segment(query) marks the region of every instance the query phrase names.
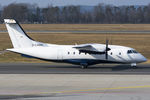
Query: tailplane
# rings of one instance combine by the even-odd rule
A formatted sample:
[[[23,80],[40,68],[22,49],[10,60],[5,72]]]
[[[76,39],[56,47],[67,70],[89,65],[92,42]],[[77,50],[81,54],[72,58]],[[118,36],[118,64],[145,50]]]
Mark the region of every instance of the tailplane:
[[[8,32],[14,48],[23,48],[32,47],[33,42],[36,42],[28,36],[16,20],[12,19],[4,19],[4,21],[6,25]]]

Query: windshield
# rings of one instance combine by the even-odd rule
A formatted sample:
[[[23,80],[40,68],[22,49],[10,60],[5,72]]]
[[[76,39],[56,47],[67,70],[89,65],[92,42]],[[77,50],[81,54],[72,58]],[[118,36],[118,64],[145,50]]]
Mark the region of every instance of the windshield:
[[[127,54],[138,53],[136,50],[129,50],[128,49]]]

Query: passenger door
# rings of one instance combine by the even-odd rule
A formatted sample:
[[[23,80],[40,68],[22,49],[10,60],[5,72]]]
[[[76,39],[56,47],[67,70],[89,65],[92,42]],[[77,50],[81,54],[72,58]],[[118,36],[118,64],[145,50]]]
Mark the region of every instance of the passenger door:
[[[62,49],[58,49],[57,54],[57,58],[58,60],[62,60],[63,58],[63,50]]]

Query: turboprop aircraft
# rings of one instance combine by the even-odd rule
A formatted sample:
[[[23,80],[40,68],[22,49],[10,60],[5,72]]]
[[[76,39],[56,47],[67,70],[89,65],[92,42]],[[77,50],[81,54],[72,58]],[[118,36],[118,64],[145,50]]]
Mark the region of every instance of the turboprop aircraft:
[[[108,40],[106,40],[106,44],[99,44],[93,43],[89,44],[71,45],[63,45],[49,44],[35,41],[27,35],[23,29],[17,21],[13,19],[4,19],[10,38],[14,48],[9,49],[5,49],[12,52],[18,53],[25,57],[37,58],[38,59],[49,61],[59,62],[68,63],[74,64],[81,65],[81,68],[86,68],[90,65],[106,63],[128,64],[131,64],[131,66],[136,67],[136,64],[139,63],[147,61],[147,60],[142,54],[138,53],[135,49],[128,47],[116,45],[110,45],[108,44]]]

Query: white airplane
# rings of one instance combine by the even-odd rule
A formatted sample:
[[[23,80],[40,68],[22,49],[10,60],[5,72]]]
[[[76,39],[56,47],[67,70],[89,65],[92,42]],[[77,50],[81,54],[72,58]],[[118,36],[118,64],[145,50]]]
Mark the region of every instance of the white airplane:
[[[136,64],[139,63],[147,61],[147,60],[143,55],[139,53],[134,49],[129,47],[114,45],[108,45],[108,40],[106,40],[106,44],[91,44],[71,45],[62,45],[50,44],[39,42],[36,41],[30,38],[25,32],[16,20],[12,19],[4,19],[8,32],[14,48],[8,49],[5,50],[21,54],[22,56],[35,58],[48,61],[61,62],[69,63],[74,64],[81,65],[81,68],[86,68],[90,65],[106,63],[110,63],[127,64],[131,64],[131,66],[136,67]]]

